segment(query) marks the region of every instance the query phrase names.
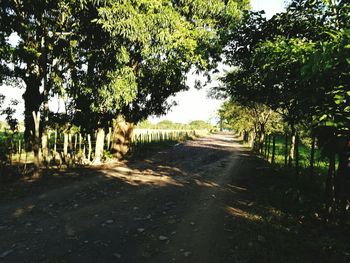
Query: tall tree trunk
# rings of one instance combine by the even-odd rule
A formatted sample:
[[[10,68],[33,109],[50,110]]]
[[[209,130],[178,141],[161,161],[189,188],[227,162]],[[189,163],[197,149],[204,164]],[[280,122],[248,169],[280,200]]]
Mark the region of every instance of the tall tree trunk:
[[[71,132],[71,130],[68,135],[69,150],[70,151],[68,151],[70,155],[72,154],[73,148],[74,150],[73,146],[73,142],[72,138],[73,136]],[[69,156],[71,157],[73,156],[71,156]]]
[[[42,149],[43,159],[46,164],[48,161],[49,154],[48,143],[48,131],[49,109],[49,102],[48,104],[49,96],[49,88],[47,78],[47,53],[45,37],[43,36],[41,39],[41,51],[42,49],[41,65],[43,77],[43,123],[42,128],[43,126],[42,133]]]
[[[7,145],[8,149],[8,161],[11,167],[12,163],[13,149],[13,133],[8,139]]]
[[[339,163],[338,168],[337,177],[335,181],[335,187],[337,203],[339,204],[339,209],[344,217],[349,209],[350,203],[349,186],[350,188],[350,151],[346,147],[342,147],[342,148],[339,152],[338,157],[339,155]]]
[[[19,145],[18,149],[19,157],[19,165],[21,163],[21,159],[22,151],[21,139],[19,139]]]
[[[268,141],[267,152],[267,160],[268,162],[270,157],[270,153],[271,139],[271,135],[272,137],[271,133],[268,137]]]
[[[291,128],[291,138],[289,151],[288,166],[291,167],[294,159],[295,151],[296,132],[294,125],[292,123]]]
[[[272,152],[271,163],[274,164],[275,164],[275,160],[276,144],[276,137],[277,136],[273,135],[272,144]]]
[[[268,136],[269,135],[265,136],[264,144],[263,153],[264,158],[266,159],[267,155],[268,140]]]
[[[111,141],[112,133],[112,129],[110,126],[108,131],[107,138],[107,146],[106,148],[109,152],[111,145]]]
[[[288,135],[289,134],[285,133],[285,141],[284,156],[284,164],[285,168],[287,167],[288,153]]]
[[[23,95],[24,105],[25,109],[24,110],[24,121],[25,129],[24,134],[26,149],[26,151],[32,151],[34,146],[35,140],[35,125],[33,115],[34,111],[36,115],[38,111],[39,113],[39,109],[42,102],[42,97],[40,93],[40,85],[41,85],[39,77],[35,75],[31,75],[25,79],[26,89]],[[40,137],[40,131],[39,133],[39,139]],[[39,142],[40,144],[40,139]]]
[[[114,121],[113,128],[112,142],[111,151],[115,158],[123,158],[129,151],[129,149],[132,138],[134,128],[134,124],[125,121],[120,117],[119,117]],[[162,137],[159,138],[162,139]]]
[[[249,135],[247,131],[244,131],[244,135],[243,140],[244,142],[248,142],[249,138]]]
[[[66,161],[68,161],[68,150],[69,140],[69,136],[68,131],[65,130],[64,133],[63,151],[64,159]]]
[[[74,149],[75,155],[77,151],[78,139],[78,134],[74,134]]]
[[[82,152],[82,136],[80,132],[79,134],[79,153],[81,156]]]
[[[299,142],[299,137],[298,133],[296,133],[295,138],[295,170],[297,177],[299,174],[299,169],[300,171],[299,162],[299,146],[300,140]]]
[[[97,131],[96,137],[95,154],[93,162],[94,164],[98,164],[101,163],[103,157],[104,145],[105,136],[105,132],[103,128],[98,128]]]
[[[38,175],[38,171],[40,166],[40,112],[34,112],[33,110],[32,114],[34,123],[34,130],[35,128],[33,145],[34,159],[34,165],[36,170],[36,174],[34,175]]]
[[[315,149],[316,141],[316,137],[313,132],[312,135],[311,147],[310,156],[310,179],[313,180],[314,176],[314,169]]]
[[[264,125],[261,124],[260,126],[259,139],[259,149],[258,149],[261,154],[263,154],[264,149],[265,137],[265,129]]]
[[[265,142],[264,157],[267,161],[268,160],[267,153],[268,153],[269,141],[269,135],[264,136],[267,138],[265,138]]]
[[[55,128],[54,137],[54,152],[56,156],[57,148],[57,134],[58,136],[57,131]]]
[[[49,153],[48,148],[48,136],[46,128],[45,130],[43,130],[41,141],[42,149],[43,160],[46,164],[48,161],[48,157]]]
[[[334,206],[335,190],[334,179],[335,181],[335,155],[336,154],[332,153],[329,158],[329,166],[326,181],[326,199],[327,209],[329,214],[333,213]]]
[[[259,153],[259,141],[260,135],[258,131],[257,126],[258,125],[254,124],[254,129],[253,136],[254,140],[253,141],[253,145],[252,149],[256,152]]]
[[[88,141],[88,154],[87,159],[89,163],[91,160],[92,149],[91,136],[90,134],[87,135]]]
[[[253,130],[250,134],[250,143],[249,141],[250,148],[254,150],[255,146],[255,133]]]
[[[86,146],[84,142],[82,149],[82,159],[85,164],[86,162]]]

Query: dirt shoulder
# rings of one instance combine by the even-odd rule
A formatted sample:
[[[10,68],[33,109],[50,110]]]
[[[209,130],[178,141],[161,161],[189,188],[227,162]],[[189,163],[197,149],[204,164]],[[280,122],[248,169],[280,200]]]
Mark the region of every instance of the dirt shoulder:
[[[252,155],[231,136],[222,134],[194,140],[161,151],[143,160],[129,162],[109,164],[93,169],[83,169],[64,174],[48,175],[42,179],[28,184],[22,183],[22,190],[12,184],[8,189],[9,194],[0,201],[0,262],[258,262],[309,262],[313,261],[326,262],[333,259],[342,260],[347,256],[340,253],[326,253],[319,247],[311,246],[311,239],[318,234],[308,230],[296,232],[293,226],[298,223],[279,207],[270,202],[268,196],[269,190],[264,182],[268,171],[265,163]],[[6,196],[6,189],[2,188],[1,194]]]

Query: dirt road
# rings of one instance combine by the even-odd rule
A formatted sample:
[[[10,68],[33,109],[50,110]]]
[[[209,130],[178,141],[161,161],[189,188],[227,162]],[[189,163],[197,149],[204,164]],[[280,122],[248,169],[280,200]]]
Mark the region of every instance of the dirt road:
[[[246,178],[258,175],[264,168],[263,163],[250,155],[231,135],[214,135],[207,138],[202,138],[178,145],[155,154],[145,160],[119,164],[109,164],[97,169],[79,170],[68,175],[52,174],[38,181],[26,182],[1,191],[2,197],[0,203],[0,262],[177,262],[287,262],[303,261],[308,259],[295,253],[297,240],[285,245],[286,240],[294,240],[286,230],[266,226],[261,216],[265,213],[273,214],[277,212],[273,208],[260,204],[258,193],[251,187]]]

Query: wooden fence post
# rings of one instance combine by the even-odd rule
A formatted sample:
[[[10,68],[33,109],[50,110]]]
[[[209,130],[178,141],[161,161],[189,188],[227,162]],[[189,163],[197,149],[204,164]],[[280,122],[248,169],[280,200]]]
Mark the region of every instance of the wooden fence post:
[[[54,151],[55,155],[57,151],[57,137],[58,133],[57,135],[57,129],[55,129],[54,134]]]

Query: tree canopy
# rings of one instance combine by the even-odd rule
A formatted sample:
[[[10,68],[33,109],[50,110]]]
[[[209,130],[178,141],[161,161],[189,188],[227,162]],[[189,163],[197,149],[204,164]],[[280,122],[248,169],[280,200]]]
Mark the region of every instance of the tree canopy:
[[[74,116],[72,121],[89,129],[95,126],[105,126],[115,116],[122,114],[130,121],[137,122],[152,114],[163,114],[170,106],[166,99],[177,92],[188,88],[185,83],[186,73],[193,67],[206,71],[213,70],[220,59],[221,50],[227,30],[224,26],[238,21],[242,10],[248,7],[248,1],[172,1],[168,0],[118,1],[52,1],[48,0],[24,2],[7,0],[1,2],[1,33],[0,40],[3,45],[0,51],[2,81],[5,77],[24,80],[26,90],[24,96],[26,111],[26,127],[28,131],[33,129],[32,112],[41,110],[49,96],[57,94],[65,98],[69,114]],[[20,39],[18,45],[12,46],[7,39],[14,34]],[[44,91],[39,90],[44,85]]]
[[[350,140],[350,88],[349,84],[350,48],[350,11],[349,1],[324,1],[292,0],[284,13],[277,14],[267,21],[261,12],[245,12],[242,20],[229,35],[230,42],[225,50],[226,62],[234,68],[222,79],[222,86],[217,89],[217,93],[226,95],[234,103],[224,105],[222,111],[227,113],[231,111],[240,115],[234,114],[228,118],[236,121],[232,126],[239,130],[242,123],[244,129],[251,130],[251,122],[240,122],[236,120],[245,118],[247,110],[254,109],[255,105],[263,105],[279,114],[287,125],[284,130],[291,133],[290,152],[290,159],[293,159],[295,143],[298,143],[298,134],[308,129],[309,134],[316,134],[318,138],[318,145],[329,159],[330,165],[330,179],[334,175],[336,154],[339,161],[338,174],[339,180],[345,180],[347,157],[346,142]],[[256,132],[257,137],[261,139],[261,130]]]

